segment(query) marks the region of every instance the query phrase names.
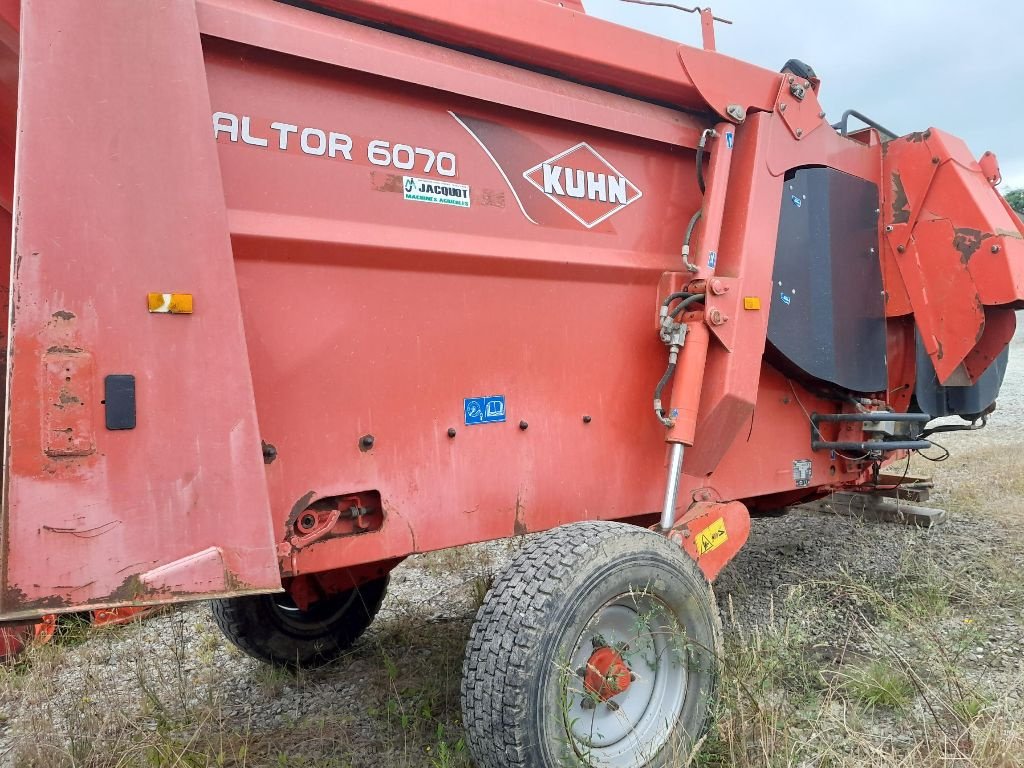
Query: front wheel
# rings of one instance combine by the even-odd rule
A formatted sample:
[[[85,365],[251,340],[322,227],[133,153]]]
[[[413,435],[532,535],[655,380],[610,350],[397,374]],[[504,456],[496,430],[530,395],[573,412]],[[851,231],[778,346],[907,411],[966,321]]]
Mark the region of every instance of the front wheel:
[[[711,588],[691,558],[662,536],[631,525],[604,521],[567,525],[542,534],[525,547],[492,588],[476,617],[464,664],[462,703],[469,747],[480,768],[560,768],[565,765],[610,768],[646,768],[682,764],[706,728],[716,688],[721,625]]]

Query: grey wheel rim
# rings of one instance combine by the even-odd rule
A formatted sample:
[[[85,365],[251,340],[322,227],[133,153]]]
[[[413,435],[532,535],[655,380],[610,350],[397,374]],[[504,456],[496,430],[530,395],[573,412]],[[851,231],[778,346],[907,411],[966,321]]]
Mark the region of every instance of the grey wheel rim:
[[[565,728],[573,749],[584,764],[598,768],[637,768],[648,765],[671,741],[686,700],[689,672],[686,634],[680,621],[664,602],[645,591],[632,591],[617,596],[606,602],[585,624],[576,641],[568,668],[562,676]],[[620,693],[615,682],[607,682],[598,691],[592,683],[608,669],[607,679],[612,680],[622,673],[622,663],[628,670],[628,684]],[[611,668],[605,663],[609,657],[617,659]]]

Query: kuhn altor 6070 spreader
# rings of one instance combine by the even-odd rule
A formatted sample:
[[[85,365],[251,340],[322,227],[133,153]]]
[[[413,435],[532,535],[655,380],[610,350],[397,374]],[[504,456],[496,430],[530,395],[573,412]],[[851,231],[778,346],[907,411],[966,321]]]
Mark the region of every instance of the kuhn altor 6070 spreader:
[[[876,125],[857,130],[825,120],[814,70],[795,60],[776,73],[715,53],[712,15],[702,10],[703,50],[587,18],[577,1],[326,0],[289,4],[266,0],[6,0],[0,3],[0,202],[11,234],[1,618],[28,623],[53,613],[216,598],[215,616],[233,643],[264,660],[299,666],[329,660],[361,635],[383,599],[390,569],[411,553],[537,531],[489,593],[470,636],[463,691],[467,738],[479,766],[672,765],[703,729],[715,687],[719,622],[709,583],[746,541],[750,516],[841,490],[898,493],[886,464],[928,445],[928,421],[953,414],[978,427],[994,405],[1024,288],[1022,227],[993,188],[1000,174],[991,153],[974,160],[962,142],[934,128],[898,137]]]

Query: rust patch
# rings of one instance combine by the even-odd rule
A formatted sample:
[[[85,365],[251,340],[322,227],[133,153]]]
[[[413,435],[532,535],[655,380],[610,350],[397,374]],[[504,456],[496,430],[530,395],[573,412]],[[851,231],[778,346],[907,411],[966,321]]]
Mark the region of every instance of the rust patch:
[[[898,170],[891,173],[891,180],[893,193],[892,210],[892,224],[903,224],[908,222],[910,217],[909,201]]]
[[[919,143],[930,138],[931,134],[929,129],[922,132],[915,132],[908,134],[905,138],[908,142]]]
[[[79,398],[69,392],[64,388],[62,388],[59,394],[59,402],[58,407],[62,408],[65,406],[75,404],[81,404],[82,402]]]
[[[514,535],[519,536],[523,536],[528,532],[528,528],[524,520],[525,507],[522,503],[521,496],[517,494],[515,505],[514,526]]]
[[[403,176],[395,174],[379,174],[376,172],[371,172],[371,187],[376,191],[380,192],[399,193],[403,193]]]
[[[983,232],[981,230],[964,227],[954,228],[953,246],[961,255],[961,263],[966,265],[981,246],[984,240],[996,236],[991,233]]]
[[[501,208],[505,208],[506,202],[504,190],[483,189],[478,198],[478,204],[482,206]]]
[[[69,311],[63,310],[52,313],[52,318],[68,321],[75,319],[76,315]]]
[[[60,345],[56,345],[48,348],[47,353],[54,353],[75,354],[83,352],[85,350],[80,347],[72,347]]]

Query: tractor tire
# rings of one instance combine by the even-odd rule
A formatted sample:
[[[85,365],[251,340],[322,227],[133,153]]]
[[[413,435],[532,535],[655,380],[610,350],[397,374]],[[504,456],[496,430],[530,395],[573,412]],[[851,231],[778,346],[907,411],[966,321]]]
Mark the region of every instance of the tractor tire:
[[[472,628],[463,669],[462,706],[468,746],[478,768],[560,768],[567,765],[607,768],[651,768],[683,764],[708,726],[719,674],[721,622],[711,587],[690,556],[660,535],[631,525],[610,522],[583,522],[560,527],[539,536],[525,547],[489,591]]]
[[[266,662],[294,669],[321,666],[334,660],[353,644],[369,626],[377,613],[385,595],[389,578],[385,576],[316,602],[305,611],[300,610],[286,593],[229,598],[212,601],[212,611],[215,622],[228,640],[245,653]]]

